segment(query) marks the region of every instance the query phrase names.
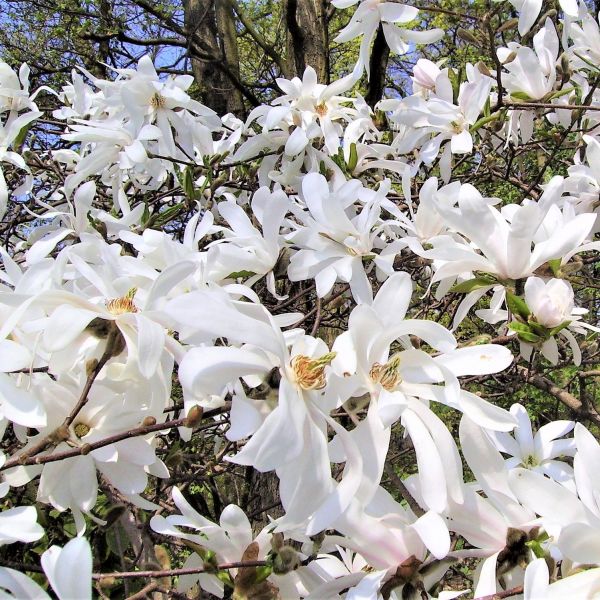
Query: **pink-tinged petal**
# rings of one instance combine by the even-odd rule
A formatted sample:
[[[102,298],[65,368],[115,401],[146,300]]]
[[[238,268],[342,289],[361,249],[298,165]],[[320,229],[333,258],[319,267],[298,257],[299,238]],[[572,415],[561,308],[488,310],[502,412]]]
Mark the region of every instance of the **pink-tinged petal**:
[[[558,547],[565,556],[576,562],[587,564],[596,564],[600,562],[600,530],[585,523],[574,523],[567,526],[562,530],[558,540]]]
[[[425,545],[436,558],[440,560],[446,556],[450,549],[450,535],[445,520],[438,514],[432,511],[428,511],[410,526],[416,530]]]
[[[62,549],[54,545],[41,556],[41,564],[52,587],[60,600],[85,600],[92,597],[91,591],[92,557],[90,545],[85,538],[78,537],[69,541]]]

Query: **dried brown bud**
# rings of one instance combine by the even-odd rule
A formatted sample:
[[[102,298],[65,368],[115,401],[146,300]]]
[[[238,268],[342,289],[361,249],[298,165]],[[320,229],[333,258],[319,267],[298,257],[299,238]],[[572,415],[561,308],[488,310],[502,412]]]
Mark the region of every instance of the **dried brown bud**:
[[[141,422],[142,427],[149,427],[155,425],[157,421],[155,417],[152,416],[148,416],[143,419],[142,424]]]
[[[188,412],[184,422],[185,427],[193,428],[197,427],[200,423],[202,419],[203,415],[203,408],[197,405],[193,405]]]

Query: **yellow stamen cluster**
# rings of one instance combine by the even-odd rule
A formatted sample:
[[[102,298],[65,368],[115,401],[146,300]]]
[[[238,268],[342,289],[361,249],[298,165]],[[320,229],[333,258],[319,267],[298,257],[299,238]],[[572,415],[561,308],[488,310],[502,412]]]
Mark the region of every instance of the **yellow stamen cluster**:
[[[304,355],[298,355],[292,358],[291,363],[292,370],[297,383],[303,390],[316,390],[323,389],[326,384],[326,380],[324,370],[336,356],[336,352],[330,352],[317,359],[312,359]]]
[[[106,303],[106,307],[109,312],[115,316],[127,313],[136,313],[138,310],[133,301],[137,288],[131,288],[125,296],[109,300]]]
[[[150,103],[151,107],[155,109],[161,109],[165,107],[166,102],[164,97],[157,92],[152,96]]]
[[[374,363],[369,373],[369,375],[372,381],[379,384],[388,391],[393,391],[402,380],[399,371],[400,361],[400,357],[397,355],[391,358],[386,364]]]
[[[315,110],[318,115],[322,117],[326,115],[328,111],[328,108],[324,102],[322,102],[315,107]]]
[[[74,427],[74,432],[76,436],[80,439],[84,437],[90,432],[91,428],[86,424],[82,422],[78,422]]]

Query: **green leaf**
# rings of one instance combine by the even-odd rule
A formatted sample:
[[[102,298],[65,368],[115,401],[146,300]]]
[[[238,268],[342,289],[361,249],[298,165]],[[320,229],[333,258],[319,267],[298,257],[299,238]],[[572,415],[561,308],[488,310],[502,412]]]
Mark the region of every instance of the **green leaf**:
[[[351,143],[350,147],[349,160],[347,164],[347,168],[351,173],[356,168],[358,160],[357,149],[356,143]]]
[[[553,92],[545,96],[544,101],[548,101],[552,99],[557,98],[570,93],[574,91],[574,89],[572,88],[563,88],[563,89]]]
[[[517,333],[519,338],[523,341],[535,344],[544,341],[539,336],[532,332],[527,324],[514,321],[509,324],[509,328]]]
[[[228,279],[231,278],[235,279],[249,277],[255,275],[255,273],[247,270],[241,270],[243,271],[234,272],[230,273],[227,277]]]
[[[532,540],[525,543],[525,545],[529,547],[537,558],[545,558],[546,553],[541,544],[538,540]]]
[[[507,291],[506,296],[506,302],[509,309],[513,314],[519,316],[526,321],[531,314],[531,312],[524,300],[518,296]]]
[[[450,290],[450,292],[457,293],[469,293],[472,291],[486,287],[493,286],[497,281],[491,277],[481,276],[454,285]]]
[[[534,320],[529,320],[528,325],[531,331],[537,335],[544,339],[548,339],[550,337],[548,329]]]
[[[194,182],[192,169],[189,166],[184,169],[183,174],[183,178],[182,187],[184,192],[189,199],[194,200],[195,198]]]
[[[568,321],[568,320],[563,322],[557,326],[549,330],[549,336],[553,336],[570,325],[571,321]]]
[[[526,93],[521,91],[518,91],[510,93],[512,99],[523,102],[535,101]]]
[[[560,258],[556,258],[558,259],[553,259],[548,261],[547,263],[555,277],[558,277],[561,265],[562,259]]]

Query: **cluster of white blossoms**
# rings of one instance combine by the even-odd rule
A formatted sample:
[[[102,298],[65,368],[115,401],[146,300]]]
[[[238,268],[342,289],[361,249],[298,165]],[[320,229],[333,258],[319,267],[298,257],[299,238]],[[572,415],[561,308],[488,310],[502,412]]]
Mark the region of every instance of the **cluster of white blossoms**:
[[[60,600],[91,598],[92,557],[85,533],[94,520],[101,481],[122,501],[146,512],[153,532],[182,539],[192,548],[177,586],[183,594],[195,584],[217,597],[249,576],[242,568],[217,569],[217,565],[263,560],[270,568],[249,582],[287,600],[454,598],[470,591],[477,597],[521,586],[524,599],[596,597],[600,590],[600,444],[580,422],[553,420],[534,432],[525,408],[517,403],[508,411],[461,387],[460,378],[493,375],[532,359],[581,362],[580,341],[599,328],[578,305],[568,276],[599,250],[600,111],[585,112],[587,126],[566,177],[554,176],[519,203],[504,203],[451,176],[457,161],[487,136],[489,144],[528,144],[538,121],[571,128],[572,103],[600,107],[594,63],[600,55],[599,27],[582,3],[561,1],[562,38],[549,17],[531,37],[533,47],[510,42],[493,65],[467,65],[462,83],[451,68],[421,58],[413,68],[413,95],[381,101],[394,135],[385,135],[364,99],[349,92],[369,64],[369,48],[380,22],[393,52],[438,40],[443,31],[418,32],[400,25],[416,21],[417,9],[403,4],[362,0],[338,41],[363,37],[355,73],[325,86],[309,66],[301,79],[277,80],[283,96],[252,111],[245,123],[234,115],[219,116],[189,96],[190,76],[159,78],[149,56],[107,81],[74,71],[71,83],[54,94],[63,105],[49,116],[64,125],[63,145],[41,157],[62,176],[58,186],[31,174],[27,130],[44,115],[30,91],[26,64],[17,72],[0,62],[0,214],[22,205],[37,218],[25,241],[17,237],[0,254],[0,430],[5,440],[0,489],[4,498],[27,485],[40,502],[73,516],[77,538],[43,552],[40,565]],[[226,461],[277,475],[283,514],[256,535],[242,507],[227,505],[217,525],[199,514],[175,485],[171,494],[179,513],[170,515],[145,492],[150,478],[169,478],[161,435],[176,432],[184,449],[201,415],[213,425],[215,452]],[[433,320],[411,317],[418,294],[403,262],[421,260],[433,298],[464,295],[447,327]],[[0,514],[0,544],[30,544],[45,535],[34,507],[12,504]],[[395,491],[381,486],[393,431],[401,428],[416,458],[415,475],[391,478]],[[49,597],[37,582],[12,568],[0,567],[0,596],[20,599]],[[434,591],[450,565],[465,558],[478,559],[471,590]],[[467,316],[495,330],[505,343],[458,343],[453,332]],[[315,290],[317,304],[305,314],[291,312],[285,279]],[[322,335],[318,326],[321,309],[338,301],[343,328]],[[542,2],[510,1],[521,13],[518,29],[523,35],[535,24]],[[459,441],[433,409],[440,403],[460,415]],[[534,100],[549,106],[542,115],[521,105]],[[183,389],[183,404],[172,397],[174,377]],[[439,165],[440,180],[423,175],[432,164]],[[176,220],[183,225],[176,236],[167,224]],[[240,172],[258,184],[240,185]],[[344,11],[357,2],[334,0]]]

